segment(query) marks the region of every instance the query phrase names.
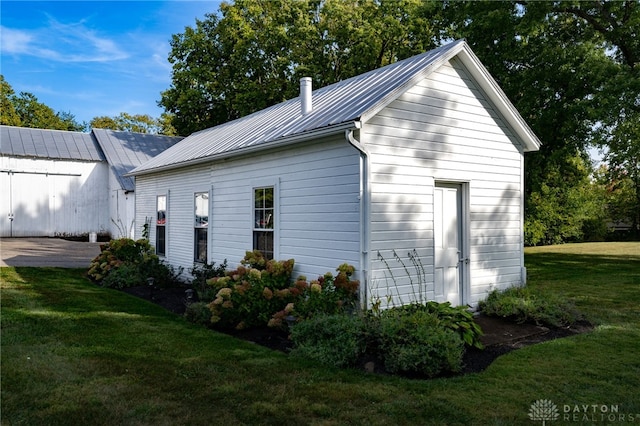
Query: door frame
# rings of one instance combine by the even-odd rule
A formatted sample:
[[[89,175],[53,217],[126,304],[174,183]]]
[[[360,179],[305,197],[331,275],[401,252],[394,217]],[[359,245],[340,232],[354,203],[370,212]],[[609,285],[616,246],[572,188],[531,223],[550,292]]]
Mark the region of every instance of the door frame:
[[[458,266],[460,269],[459,273],[460,279],[460,299],[461,305],[468,305],[470,300],[471,282],[471,278],[470,269],[471,265],[470,248],[470,182],[466,180],[446,179],[434,179],[434,189],[439,186],[457,186],[460,191],[460,227],[459,231],[460,247],[461,252],[460,257],[463,261],[459,262]]]

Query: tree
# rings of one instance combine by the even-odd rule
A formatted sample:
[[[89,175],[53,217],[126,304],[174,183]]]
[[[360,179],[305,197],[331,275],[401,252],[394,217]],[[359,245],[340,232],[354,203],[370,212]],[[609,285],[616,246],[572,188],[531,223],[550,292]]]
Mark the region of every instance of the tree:
[[[17,113],[13,104],[13,100],[15,93],[10,85],[6,81],[2,75],[0,75],[0,124],[14,126],[20,126],[21,122],[20,118]]]
[[[163,134],[172,136],[176,135],[175,130],[171,124],[170,116],[163,114],[160,119],[155,119],[148,115],[144,114],[139,114],[133,115],[123,112],[114,117],[102,116],[94,117],[89,124],[91,128],[99,128],[140,133]]]
[[[630,224],[633,235],[636,239],[640,238],[640,113],[631,112],[628,116],[624,116],[621,120],[612,130],[607,144],[608,152],[604,155],[608,165],[605,175],[608,179],[612,193],[616,194],[615,201],[610,201],[611,220]]]

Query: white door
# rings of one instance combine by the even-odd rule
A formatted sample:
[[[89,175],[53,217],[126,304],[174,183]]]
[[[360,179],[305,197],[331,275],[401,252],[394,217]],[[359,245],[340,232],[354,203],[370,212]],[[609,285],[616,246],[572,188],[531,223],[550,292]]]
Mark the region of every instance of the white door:
[[[462,222],[463,218],[462,211],[462,186],[458,184],[444,184],[436,183],[434,194],[435,277],[435,298],[437,302],[444,302],[449,301],[454,306],[462,305],[462,294],[463,274],[461,269],[465,266],[461,259],[463,250],[462,243]]]

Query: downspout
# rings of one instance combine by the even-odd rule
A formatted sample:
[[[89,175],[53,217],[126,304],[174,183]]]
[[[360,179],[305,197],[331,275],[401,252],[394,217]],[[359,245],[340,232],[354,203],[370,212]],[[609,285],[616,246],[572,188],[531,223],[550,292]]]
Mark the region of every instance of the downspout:
[[[360,187],[359,191],[360,213],[360,248],[361,252],[360,257],[360,276],[362,282],[360,288],[360,304],[362,309],[369,309],[368,293],[370,264],[369,253],[370,235],[369,237],[370,223],[370,178],[369,155],[367,148],[354,137],[354,129],[345,130],[345,137],[349,144],[359,151],[360,155]],[[360,128],[361,124],[356,121],[356,128]]]
[[[521,208],[520,221],[520,259],[521,273],[520,286],[526,286],[527,282],[527,270],[525,265],[524,256],[524,229],[525,207],[525,178],[524,169],[525,165],[524,154],[524,147],[522,153],[520,157],[520,204]]]

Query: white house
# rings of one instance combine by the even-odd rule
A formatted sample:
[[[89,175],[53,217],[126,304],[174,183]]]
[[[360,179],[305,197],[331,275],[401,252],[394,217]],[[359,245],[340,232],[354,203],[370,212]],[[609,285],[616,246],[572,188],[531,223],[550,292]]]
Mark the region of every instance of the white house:
[[[440,48],[311,92],[309,78],[301,81],[301,96],[237,120],[195,133],[132,171],[136,179],[136,224],[154,218],[150,236],[158,251],[169,263],[187,268],[198,261],[239,263],[247,250],[258,249],[277,259],[296,259],[295,273],[314,278],[346,262],[356,267],[363,303],[401,304],[417,300],[451,301],[455,305],[474,305],[492,289],[518,285],[524,281],[523,238],[523,153],[539,150],[540,142],[465,42],[457,41]]]
[[[97,129],[90,133],[0,126],[0,237],[86,237],[92,232],[112,237],[133,236],[134,222],[134,180],[123,176],[126,172],[141,164],[168,147],[178,142],[181,138]]]

